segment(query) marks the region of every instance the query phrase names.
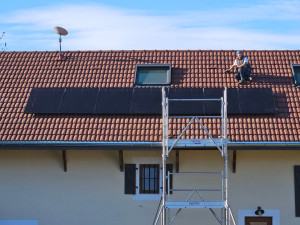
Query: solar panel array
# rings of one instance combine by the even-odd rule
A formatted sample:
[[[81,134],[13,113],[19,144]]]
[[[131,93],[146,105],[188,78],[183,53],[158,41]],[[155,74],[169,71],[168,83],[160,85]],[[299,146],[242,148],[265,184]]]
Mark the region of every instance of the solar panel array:
[[[45,114],[114,114],[131,115],[140,114],[157,115],[162,113],[162,96],[160,88],[33,88],[30,95],[27,105],[25,109],[25,113]],[[274,96],[271,88],[228,88],[228,114],[276,114],[276,109]],[[218,114],[222,111],[220,102],[210,101],[170,101],[169,108],[170,115],[199,115]],[[167,94],[170,99],[214,99],[221,98],[223,94],[223,88],[169,88]]]

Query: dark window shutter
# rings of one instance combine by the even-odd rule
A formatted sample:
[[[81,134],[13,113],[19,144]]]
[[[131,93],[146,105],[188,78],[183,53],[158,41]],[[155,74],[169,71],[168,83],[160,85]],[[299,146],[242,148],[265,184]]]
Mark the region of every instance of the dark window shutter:
[[[125,164],[125,194],[136,194],[136,165],[134,164]]]
[[[295,192],[295,203],[296,217],[300,217],[300,166],[294,166],[294,176]]]
[[[171,164],[167,164],[166,167],[166,174],[167,172],[166,177],[168,174],[168,172],[173,172],[173,165]],[[173,175],[170,175],[170,187],[172,190],[173,186]],[[168,183],[169,183],[167,178],[166,188],[167,187],[168,189]],[[172,194],[172,191],[170,191],[170,194]]]

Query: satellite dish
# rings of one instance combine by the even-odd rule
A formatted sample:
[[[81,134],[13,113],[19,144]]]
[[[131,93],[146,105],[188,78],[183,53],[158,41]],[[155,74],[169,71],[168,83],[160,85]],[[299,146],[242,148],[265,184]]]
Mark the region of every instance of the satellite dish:
[[[62,35],[65,36],[68,34],[68,31],[65,29],[61,27],[56,26],[56,27],[53,28],[54,32],[58,34],[59,34],[59,41],[60,47],[59,58],[61,59],[63,58],[61,52],[61,45],[62,39],[61,37]]]
[[[65,29],[61,27],[56,26],[56,27],[53,28],[54,32],[55,32],[60,35],[66,36],[68,33],[69,32]]]

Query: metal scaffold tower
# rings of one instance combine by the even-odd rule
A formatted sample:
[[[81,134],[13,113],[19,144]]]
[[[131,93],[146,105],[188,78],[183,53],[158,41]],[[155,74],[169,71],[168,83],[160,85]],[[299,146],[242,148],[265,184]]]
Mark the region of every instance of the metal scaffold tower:
[[[228,204],[228,172],[227,131],[227,88],[225,88],[223,95],[220,99],[169,99],[167,95],[166,87],[162,87],[162,118],[163,124],[162,157],[162,172],[163,176],[162,189],[162,196],[152,225],[171,225],[183,209],[209,209],[209,210],[221,225],[236,225],[232,212]],[[215,147],[219,150],[224,162],[224,170],[219,172],[170,172],[166,173],[166,161],[171,151],[175,148],[183,145],[188,147],[188,143],[195,143],[207,147]],[[169,116],[169,102],[181,102],[179,101],[192,102],[220,102],[220,115],[173,116]],[[197,188],[189,189],[185,188],[181,189],[170,187],[170,180],[172,175],[175,181],[175,176],[180,176],[182,175],[212,175],[220,176],[221,182],[220,188],[209,189]],[[176,139],[169,139],[169,119],[173,118],[184,118],[190,120]],[[185,133],[190,126],[195,121],[199,123],[200,128],[204,130],[208,137],[208,139],[187,140],[182,138]],[[218,138],[214,138],[209,132],[204,123],[200,122],[205,118],[218,118],[221,124],[220,129],[220,135]],[[188,192],[188,197],[180,201],[174,201],[170,196],[171,192]],[[221,195],[219,196],[217,201],[209,201],[204,198],[203,192],[221,192]],[[192,201],[193,194],[199,197],[201,201]],[[171,208],[177,210],[175,214],[172,217],[170,212]],[[217,215],[216,209],[221,209],[221,215]]]

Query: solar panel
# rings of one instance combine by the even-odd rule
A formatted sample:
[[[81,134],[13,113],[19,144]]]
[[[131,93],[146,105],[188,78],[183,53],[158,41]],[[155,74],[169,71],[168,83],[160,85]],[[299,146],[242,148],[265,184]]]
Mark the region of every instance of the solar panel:
[[[221,112],[221,101],[204,101],[204,108],[205,114],[220,114]],[[205,88],[203,91],[204,96],[202,97],[205,99],[220,99],[223,95],[223,89],[221,88]]]
[[[228,114],[240,114],[239,100],[238,89],[234,88],[228,88],[227,91],[228,106],[227,111],[228,109]]]
[[[101,88],[98,94],[96,106],[95,113],[106,114],[130,114],[131,110],[131,104],[133,88]]]
[[[251,114],[255,114],[255,112],[257,112],[259,108],[257,107],[258,103],[255,98],[257,97],[256,93],[252,90],[247,88],[242,88],[238,90],[239,97],[239,101],[240,113],[243,114],[247,113]]]
[[[39,89],[37,88],[33,88],[30,93],[29,100],[28,98],[27,104],[25,108],[24,113],[34,113],[33,108],[34,103],[35,101],[36,95]]]
[[[73,114],[93,114],[95,110],[97,95],[99,89],[95,88],[67,88],[64,95],[61,106],[59,110],[60,113]]]
[[[131,106],[131,114],[161,114],[162,112],[162,104],[161,106],[162,100],[162,93],[160,88],[134,88],[133,91]]]
[[[276,108],[274,95],[271,88],[266,88],[264,89],[260,89],[260,93],[263,100],[263,113],[266,114],[275,114],[276,112]]]
[[[241,111],[239,112],[242,114],[271,114],[276,113],[276,110],[274,98],[273,94],[272,89],[261,89],[257,88],[253,89],[247,88],[242,88],[244,89],[239,89],[239,106]]]
[[[161,104],[162,100],[161,88],[104,88],[100,89],[94,88],[33,88],[32,90],[25,109],[25,113],[48,114],[120,114],[124,115],[137,114],[142,114],[157,115],[161,114],[162,108]],[[242,88],[238,89],[232,88],[228,88],[228,114],[239,114],[243,115],[260,114],[272,114],[276,113],[276,107],[273,93],[271,88]],[[202,115],[219,114],[221,110],[220,102],[194,101],[169,101],[169,111],[170,115]],[[219,99],[223,94],[221,88],[169,88],[168,93],[169,99],[211,99],[209,98]]]
[[[59,112],[59,108],[63,97],[64,92],[64,88],[35,88],[37,89],[32,89],[30,97],[26,108],[25,113],[48,114],[54,114]]]
[[[169,106],[169,114],[172,115],[200,115],[204,113],[204,105],[203,101],[170,101]],[[201,88],[170,88],[169,91],[169,99],[199,99],[203,98],[203,89]]]

